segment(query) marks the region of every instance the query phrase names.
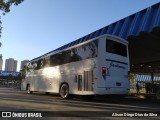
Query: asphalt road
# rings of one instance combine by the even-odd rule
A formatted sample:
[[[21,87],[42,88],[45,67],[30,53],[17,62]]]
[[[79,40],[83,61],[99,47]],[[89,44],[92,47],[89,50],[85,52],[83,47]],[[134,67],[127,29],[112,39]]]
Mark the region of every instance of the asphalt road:
[[[12,119],[19,119],[23,117],[28,117],[29,113],[35,113],[39,118],[37,119],[54,119],[70,119],[74,118],[79,119],[112,119],[125,119],[160,119],[160,103],[153,102],[142,99],[136,98],[137,97],[128,96],[124,98],[114,97],[96,97],[92,100],[85,100],[80,97],[77,97],[73,99],[69,100],[65,100],[54,94],[47,95],[44,93],[39,93],[37,92],[32,94],[28,94],[24,91],[17,90],[12,88],[5,88],[1,87],[0,90],[0,107],[1,115],[2,117],[2,112],[11,112],[12,116]],[[21,117],[16,117],[16,115],[18,115]],[[9,118],[2,118],[5,119],[11,119]],[[34,119],[36,118],[31,118]]]

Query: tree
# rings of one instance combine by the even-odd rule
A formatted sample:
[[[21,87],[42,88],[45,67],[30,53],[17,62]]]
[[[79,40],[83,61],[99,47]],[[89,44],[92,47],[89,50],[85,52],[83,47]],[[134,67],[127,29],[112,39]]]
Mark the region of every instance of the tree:
[[[130,81],[131,84],[135,84],[136,83],[135,78],[136,77],[134,73],[130,73],[129,75]]]
[[[0,0],[0,9],[3,15],[4,15],[9,12],[10,12],[10,8],[12,5],[16,5],[16,6],[24,1],[25,0]],[[2,31],[1,23],[2,25],[1,19],[1,15],[0,18],[0,38],[1,36],[1,32],[2,34],[1,30]],[[0,45],[1,47],[1,42]]]
[[[10,6],[13,5],[17,5],[24,1],[25,0],[0,0],[0,10],[4,12],[5,13],[10,12]]]

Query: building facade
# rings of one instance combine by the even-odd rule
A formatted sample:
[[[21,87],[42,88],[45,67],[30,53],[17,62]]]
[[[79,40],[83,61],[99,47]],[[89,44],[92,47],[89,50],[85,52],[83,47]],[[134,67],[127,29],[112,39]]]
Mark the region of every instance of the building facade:
[[[3,64],[2,54],[1,56],[0,54],[0,70],[2,70]]]
[[[6,59],[5,66],[5,71],[17,71],[17,60],[12,59],[14,58],[8,58],[10,59]]]
[[[21,60],[21,65],[20,70],[24,68],[23,67],[30,61],[28,60],[23,60],[22,62]]]

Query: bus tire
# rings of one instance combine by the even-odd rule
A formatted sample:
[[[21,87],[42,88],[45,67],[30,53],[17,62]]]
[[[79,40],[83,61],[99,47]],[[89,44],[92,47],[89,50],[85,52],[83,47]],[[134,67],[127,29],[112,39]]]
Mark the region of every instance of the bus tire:
[[[32,91],[30,89],[30,85],[27,85],[27,92],[28,94],[32,94]]]
[[[59,93],[62,98],[64,99],[68,99],[72,98],[72,95],[69,94],[69,88],[68,84],[65,83],[61,85]]]

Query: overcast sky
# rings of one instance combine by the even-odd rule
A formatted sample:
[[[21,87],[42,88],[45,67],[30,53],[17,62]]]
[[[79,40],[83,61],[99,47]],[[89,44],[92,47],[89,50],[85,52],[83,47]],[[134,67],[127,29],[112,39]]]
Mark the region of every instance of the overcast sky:
[[[2,17],[2,24],[3,28],[2,32],[2,36],[0,39],[1,44],[2,42],[2,47],[0,48],[0,52],[3,56],[3,60],[5,63],[5,59],[12,58],[18,61],[18,71],[20,68],[20,61],[26,59],[30,60],[55,49],[65,44],[75,40],[101,28],[121,19],[139,11],[152,5],[156,3],[160,2],[160,0],[26,0],[18,6],[14,6],[11,8],[11,12]],[[3,62],[3,70],[5,64]]]

